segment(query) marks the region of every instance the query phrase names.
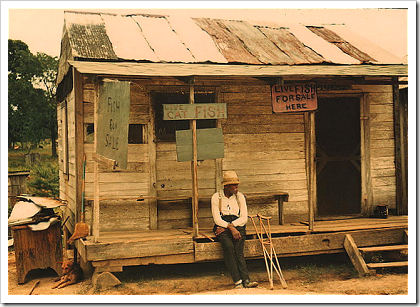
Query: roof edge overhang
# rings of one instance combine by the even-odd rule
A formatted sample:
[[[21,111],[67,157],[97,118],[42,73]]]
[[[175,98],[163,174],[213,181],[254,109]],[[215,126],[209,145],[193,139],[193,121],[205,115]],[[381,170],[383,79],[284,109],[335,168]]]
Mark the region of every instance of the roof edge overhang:
[[[280,77],[298,75],[331,77],[332,76],[359,76],[382,77],[408,77],[408,64],[370,64],[348,65],[337,64],[297,65],[251,65],[211,64],[164,63],[111,62],[77,61],[69,61],[69,64],[83,74],[107,75],[153,77],[186,77],[190,76],[221,77]]]

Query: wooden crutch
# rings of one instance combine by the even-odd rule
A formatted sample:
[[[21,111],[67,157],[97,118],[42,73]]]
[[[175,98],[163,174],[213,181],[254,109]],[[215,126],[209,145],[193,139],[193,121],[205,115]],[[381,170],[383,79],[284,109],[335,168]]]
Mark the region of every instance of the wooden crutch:
[[[262,230],[259,232],[253,218],[255,217],[259,217],[256,215],[251,215],[248,217],[250,217],[257,235],[262,247],[263,251],[264,258],[266,266],[268,277],[270,284],[270,288],[273,289],[273,281],[272,276],[270,273],[270,271],[269,266],[267,261],[268,253],[266,249],[264,241],[262,237]],[[261,225],[260,223],[260,227],[261,229]]]
[[[272,242],[270,222],[271,217],[267,217],[257,214],[258,215],[249,216],[251,219],[255,230],[259,240],[262,246],[267,272],[270,284],[270,288],[272,289],[274,288],[273,281],[273,269],[275,270],[280,279],[281,284],[283,288],[287,288],[287,284],[282,273],[274,246]],[[253,217],[257,217],[259,221],[260,228],[259,232],[254,220]],[[266,220],[268,225],[268,231],[265,226],[263,220]],[[267,239],[264,239],[263,233],[263,229]],[[266,245],[269,245],[270,252],[267,250]],[[270,261],[270,266],[268,263],[268,258]],[[276,261],[274,263],[273,257]]]

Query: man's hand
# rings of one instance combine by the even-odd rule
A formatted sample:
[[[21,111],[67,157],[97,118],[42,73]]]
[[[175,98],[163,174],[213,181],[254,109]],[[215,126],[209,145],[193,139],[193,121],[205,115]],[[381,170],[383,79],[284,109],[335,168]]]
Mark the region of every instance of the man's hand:
[[[239,231],[232,225],[234,224],[229,223],[228,225],[228,229],[229,229],[232,235],[235,240],[239,240],[241,239],[241,235]]]
[[[226,228],[218,226],[215,231],[216,236],[227,230]]]

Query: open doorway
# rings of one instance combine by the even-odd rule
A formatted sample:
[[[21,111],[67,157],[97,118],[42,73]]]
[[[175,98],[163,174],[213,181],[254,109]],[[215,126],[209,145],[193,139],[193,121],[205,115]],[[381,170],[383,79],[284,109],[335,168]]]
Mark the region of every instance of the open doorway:
[[[356,97],[338,97],[334,98],[322,98],[318,100],[318,108],[315,119],[316,127],[316,161],[317,183],[317,211],[318,217],[332,216],[353,215],[360,214],[361,210],[361,177],[360,148],[361,144],[360,140],[360,99]]]

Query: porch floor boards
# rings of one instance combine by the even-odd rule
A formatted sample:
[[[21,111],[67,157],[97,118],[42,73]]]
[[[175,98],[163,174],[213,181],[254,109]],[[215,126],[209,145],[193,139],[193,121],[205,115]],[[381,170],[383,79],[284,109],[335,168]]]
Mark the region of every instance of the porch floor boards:
[[[408,216],[390,216],[386,219],[376,218],[357,218],[323,221],[315,221],[314,228],[310,233],[331,232],[337,232],[370,229],[376,229],[394,227],[403,227],[408,225]],[[183,229],[153,230],[117,231],[100,231],[99,243],[120,243],[130,241],[157,241],[164,239],[176,240],[177,238],[182,239],[192,237],[192,228],[187,228]],[[277,225],[271,222],[271,232],[273,235],[290,234],[307,234],[309,231],[309,227],[302,223],[291,223],[283,225]],[[215,236],[210,228],[199,228],[200,235],[195,239],[205,239],[205,235],[214,239]],[[256,234],[251,221],[247,222],[247,235],[252,235]],[[88,244],[94,244],[91,238],[85,241]],[[259,223],[255,220],[258,228],[259,228]]]
[[[92,237],[76,241],[76,247],[85,261],[95,261],[95,266],[115,264],[122,265],[136,265],[146,263],[183,263],[201,261],[210,261],[222,259],[222,251],[219,243],[207,239],[215,237],[210,228],[200,229],[198,237],[193,238],[191,228],[184,229],[129,231],[100,231],[99,242],[95,243]],[[343,248],[344,236],[345,232],[352,232],[360,246],[395,244],[402,244],[403,232],[408,226],[408,216],[389,216],[389,219],[365,218],[357,218],[315,222],[314,230],[310,232],[307,225],[300,223],[296,223],[281,225],[271,225],[271,232],[275,243],[278,247],[282,256],[289,256],[309,254],[338,252]],[[257,257],[261,254],[259,242],[256,238],[254,228],[250,220],[247,225],[246,257]]]

